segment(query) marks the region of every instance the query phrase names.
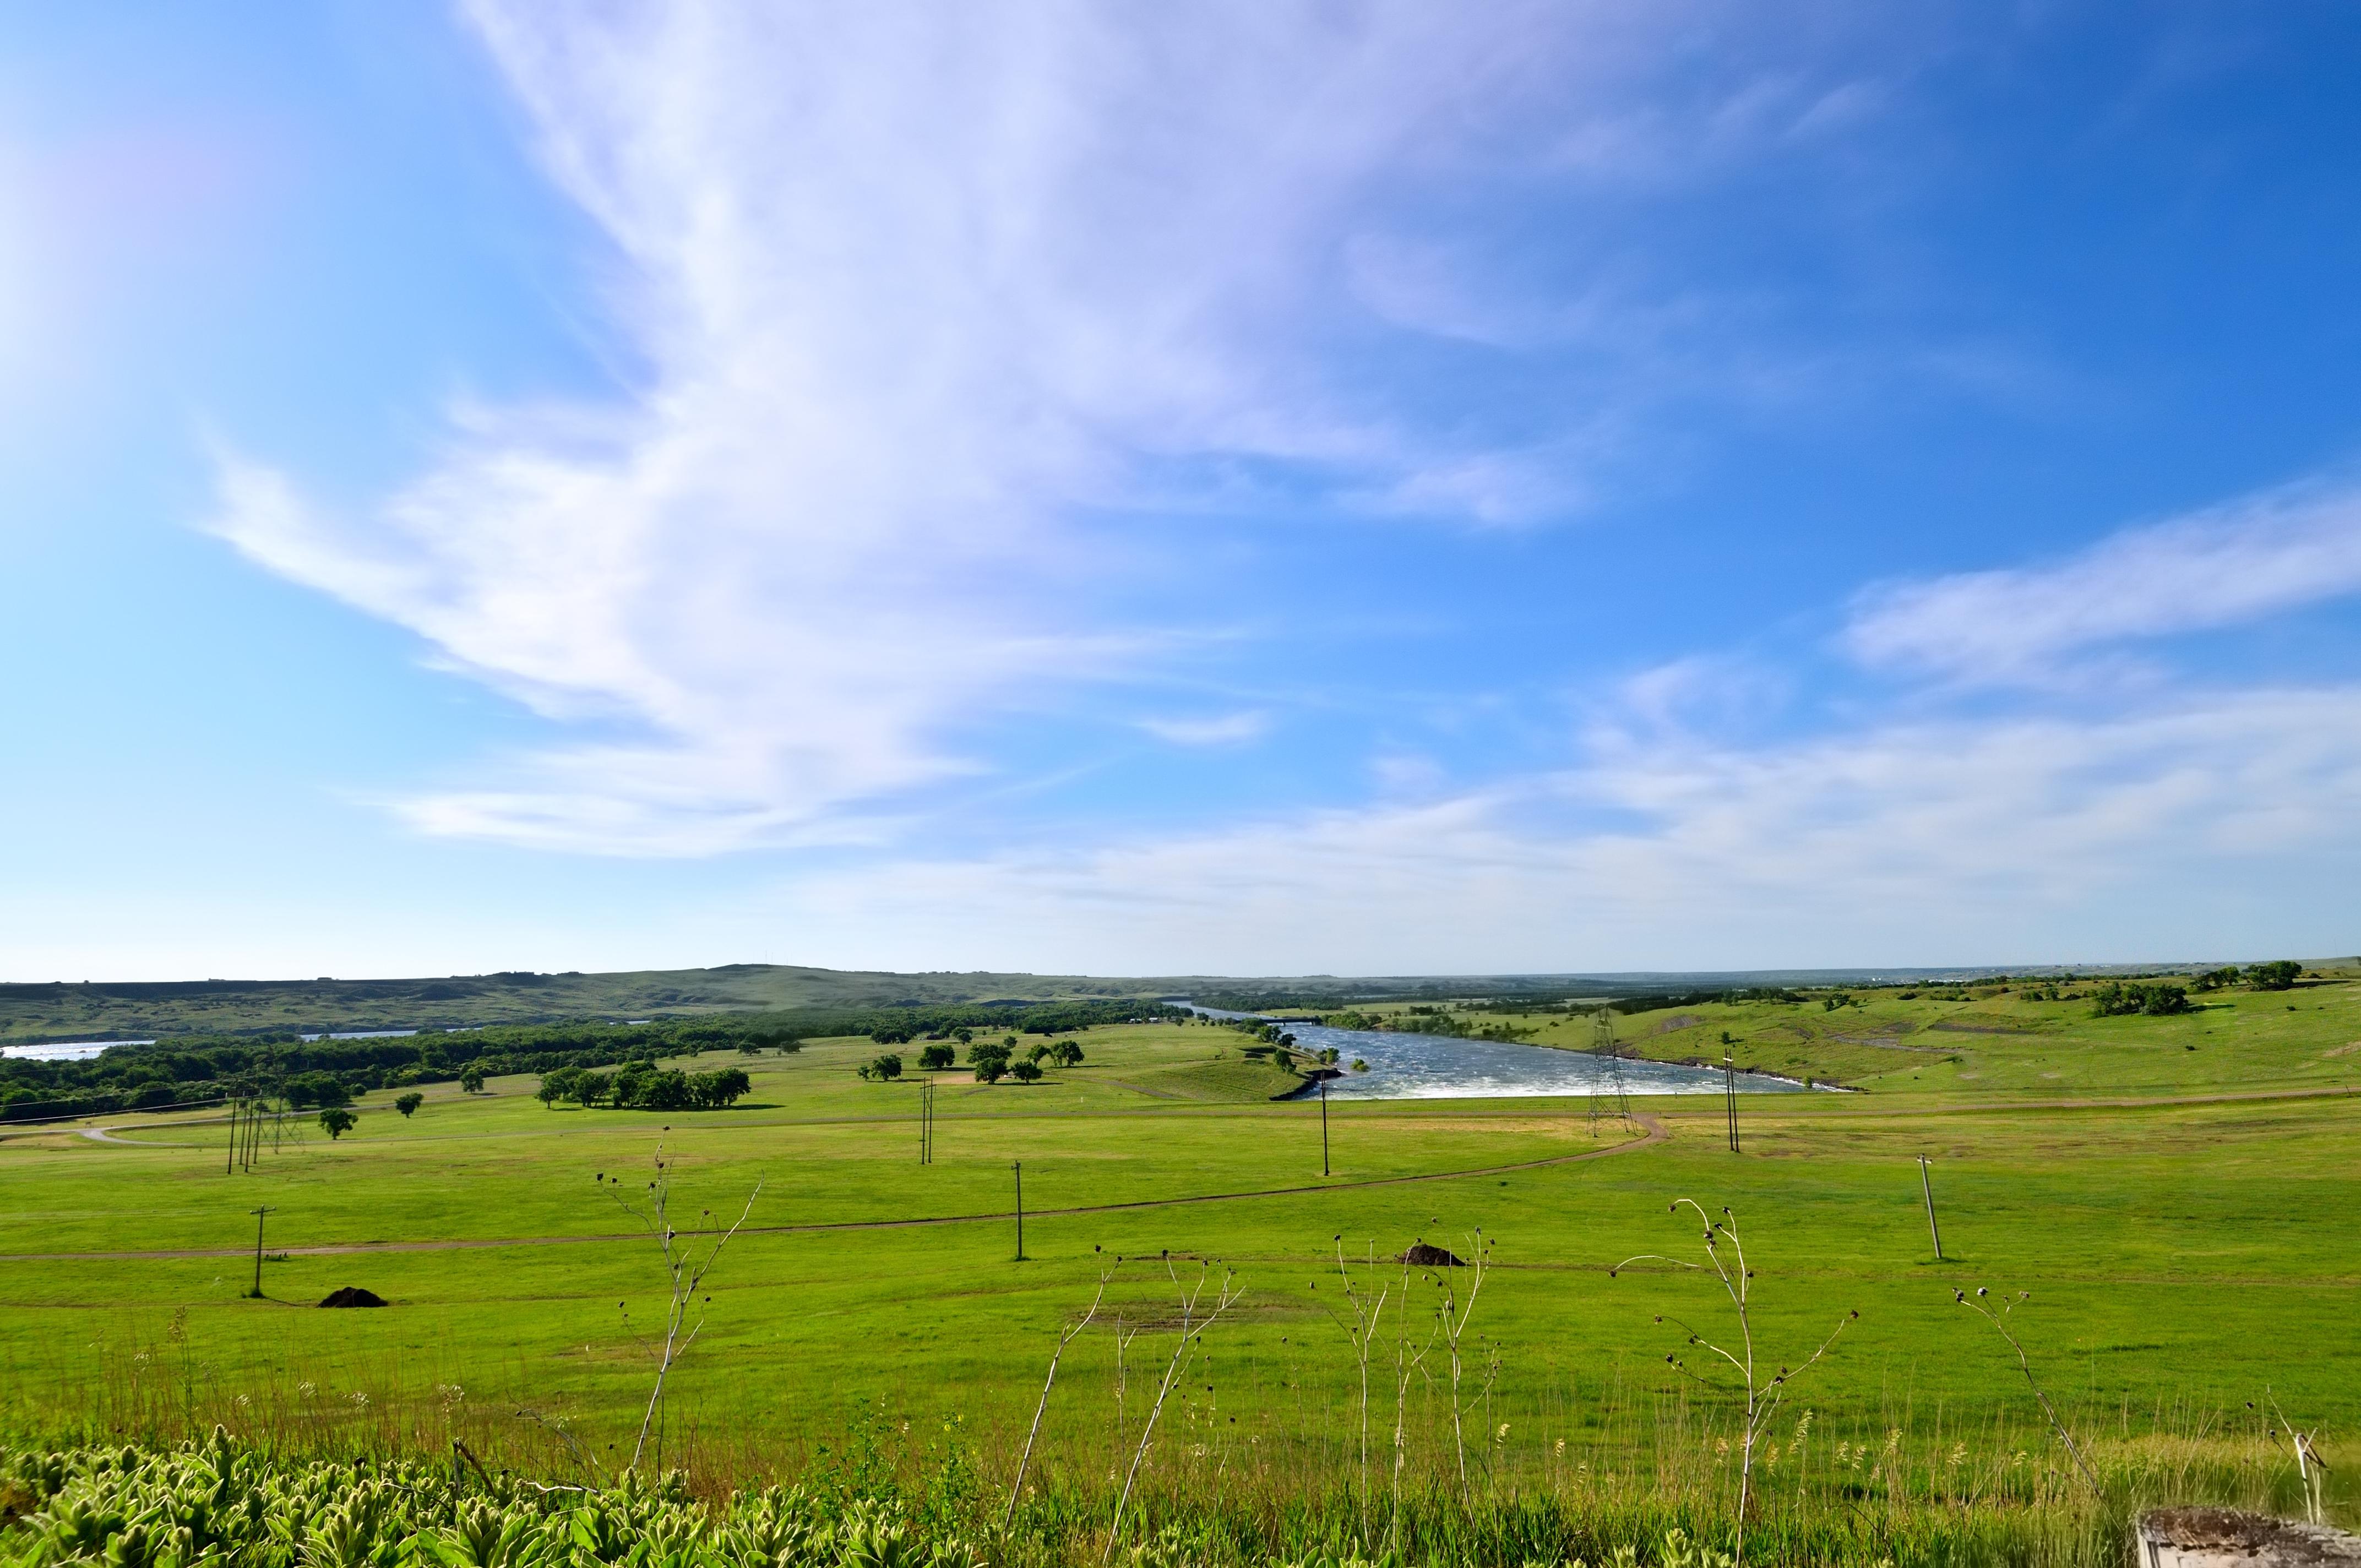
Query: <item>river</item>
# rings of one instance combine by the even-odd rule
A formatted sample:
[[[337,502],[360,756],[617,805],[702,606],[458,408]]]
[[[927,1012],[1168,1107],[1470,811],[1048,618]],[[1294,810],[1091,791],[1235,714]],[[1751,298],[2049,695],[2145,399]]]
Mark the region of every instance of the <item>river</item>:
[[[1650,1062],[1545,1047],[1402,1033],[1347,1030],[1310,1024],[1282,1024],[1281,1029],[1295,1036],[1298,1054],[1336,1048],[1344,1076],[1327,1081],[1331,1100],[1559,1097],[1615,1093],[1619,1074],[1623,1092],[1633,1096],[1722,1093],[1726,1083],[1720,1069]],[[1807,1086],[1783,1078],[1740,1072],[1734,1085],[1740,1093],[1808,1092]],[[1222,1019],[1245,1015],[1198,1006],[1194,1011]],[[1367,1063],[1367,1071],[1350,1070],[1356,1058]]]

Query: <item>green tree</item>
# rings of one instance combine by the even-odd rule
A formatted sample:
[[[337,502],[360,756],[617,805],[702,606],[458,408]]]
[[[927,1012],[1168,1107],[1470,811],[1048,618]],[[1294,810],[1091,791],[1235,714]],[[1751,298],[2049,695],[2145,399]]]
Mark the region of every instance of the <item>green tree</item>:
[[[1037,1060],[1028,1058],[1016,1061],[1009,1068],[1009,1074],[1021,1083],[1031,1083],[1039,1080],[1044,1074]]]
[[[986,1041],[970,1047],[969,1060],[977,1081],[991,1083],[1006,1075],[1012,1053],[1008,1045]]]
[[[459,1082],[464,1091],[470,1094],[481,1093],[484,1090],[485,1075],[480,1066],[470,1064],[460,1075]]]
[[[950,1068],[955,1060],[954,1047],[948,1044],[928,1045],[919,1052],[918,1062],[921,1069],[933,1070]]]
[[[1051,1047],[1050,1058],[1060,1068],[1072,1068],[1080,1065],[1083,1059],[1083,1052],[1078,1044],[1071,1040],[1060,1040]]]
[[[423,1097],[422,1093],[413,1091],[401,1095],[394,1101],[394,1109],[406,1119],[412,1116],[423,1102]]]
[[[2154,1016],[2172,1015],[2191,1011],[2184,988],[2176,985],[2110,982],[2093,992],[2093,1015],[2099,1017],[2141,1014]]]
[[[695,1076],[688,1080],[691,1102],[698,1110],[725,1109],[751,1090],[751,1081],[741,1069],[730,1068]]]
[[[296,1109],[342,1107],[350,1103],[352,1096],[345,1083],[334,1074],[323,1071],[313,1071],[293,1075],[285,1080],[282,1092],[291,1107]]]
[[[902,1058],[897,1054],[886,1053],[876,1057],[858,1069],[859,1074],[864,1080],[878,1081],[890,1081],[900,1077],[904,1069]]]
[[[679,1069],[661,1069],[647,1074],[642,1078],[629,1102],[632,1108],[664,1112],[672,1112],[690,1109],[695,1102],[688,1076]]]
[[[2301,972],[2301,966],[2298,961],[2282,959],[2250,965],[2246,972],[2246,981],[2253,989],[2262,991],[2286,991],[2291,989]]]
[[[355,1125],[357,1119],[353,1112],[336,1105],[322,1111],[318,1116],[319,1124],[329,1133],[333,1141],[338,1139]]]

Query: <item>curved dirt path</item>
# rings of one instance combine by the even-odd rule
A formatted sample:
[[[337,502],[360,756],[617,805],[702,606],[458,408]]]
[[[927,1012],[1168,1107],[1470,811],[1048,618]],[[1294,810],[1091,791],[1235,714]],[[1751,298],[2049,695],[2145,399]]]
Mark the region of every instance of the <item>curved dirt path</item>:
[[[1662,1143],[1670,1136],[1658,1116],[1635,1113],[1643,1135],[1607,1147],[1481,1168],[1278,1188],[1027,1211],[1029,1219],[1069,1217],[1345,1191],[1491,1176],[1620,1156]],[[291,1257],[490,1249],[502,1247],[629,1243],[643,1239],[637,1232],[609,1234],[405,1241],[286,1246],[270,1249]],[[956,1215],[743,1227],[739,1234],[784,1234],[912,1228],[1010,1222],[1014,1211]],[[0,1261],[170,1260],[247,1256],[251,1247],[70,1252],[0,1255]]]
[[[134,1127],[120,1128],[90,1127],[76,1130],[82,1137],[95,1142],[118,1146],[146,1148],[183,1148],[203,1146],[193,1143],[153,1139],[137,1140],[116,1136],[117,1130],[137,1130]],[[172,1124],[172,1125],[186,1125],[190,1124]]]

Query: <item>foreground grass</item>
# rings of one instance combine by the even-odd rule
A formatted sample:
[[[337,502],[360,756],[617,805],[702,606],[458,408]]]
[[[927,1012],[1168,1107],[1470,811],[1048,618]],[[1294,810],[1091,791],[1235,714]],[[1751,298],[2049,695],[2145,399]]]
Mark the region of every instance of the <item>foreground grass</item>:
[[[1738,1212],[1758,1276],[1757,1337],[1772,1363],[1807,1352],[1846,1310],[1861,1320],[1789,1396],[1765,1451],[1763,1553],[1793,1561],[2103,1560],[2135,1501],[2292,1502],[2293,1471],[2246,1405],[2275,1399],[2339,1457],[2361,1409],[2350,1364],[2361,1128],[2343,1098],[2170,1102],[2180,1095],[2330,1087],[2305,1070],[2351,1028],[2345,988],[2323,988],[2257,1048],[2254,1080],[2180,1065],[2180,1019],[2070,1021],[2031,1037],[1960,1035],[1970,1071],[2032,1074],[2039,1099],[1897,1082],[1859,1096],[1767,1097],[1743,1104],[1744,1154],[1725,1149],[1719,1101],[1642,1104],[1666,1135],[1643,1145],[1571,1102],[1334,1103],[1323,1179],[1317,1106],[1260,1100],[1226,1030],[1159,1027],[1093,1031],[1087,1067],[1031,1087],[942,1082],[935,1166],[918,1166],[914,1089],[854,1080],[864,1041],[754,1063],[755,1092],[735,1112],[692,1116],[544,1109],[518,1080],[480,1099],[441,1091],[410,1121],[367,1103],[355,1134],[281,1147],[251,1174],[225,1175],[220,1124],[179,1117],[96,1142],[72,1128],[0,1146],[0,1427],[21,1441],[172,1442],[220,1425],[281,1455],[447,1459],[456,1435],[491,1469],[604,1486],[629,1452],[649,1390],[647,1328],[664,1306],[653,1249],[591,1178],[644,1173],[663,1145],[688,1210],[734,1213],[758,1179],[763,1197],[712,1277],[708,1325],[660,1415],[661,1460],[706,1497],[778,1476],[852,1474],[914,1506],[963,1473],[980,1497],[1012,1477],[1059,1327],[1082,1311],[1105,1258],[1124,1256],[1101,1317],[1065,1354],[1018,1519],[1042,1563],[1090,1556],[1175,1343],[1174,1281],[1219,1258],[1246,1294],[1187,1358],[1145,1465],[1145,1512],[1242,1563],[1383,1549],[1362,1522],[1359,1373],[1340,1325],[1336,1248],[1389,1255],[1420,1235],[1459,1248],[1480,1227],[1497,1258],[1470,1321],[1460,1397],[1478,1508],[1458,1500],[1446,1359],[1431,1350],[1400,1401],[1408,1555],[1488,1562],[1662,1550],[1666,1530],[1713,1540],[1731,1491],[1731,1401],[1678,1381],[1663,1361],[1683,1340],[1658,1314],[1727,1332],[1726,1317],[1696,1275],[1614,1264],[1694,1240],[1665,1211],[1679,1195]],[[1363,1285],[1390,1291],[1371,1371],[1372,1486],[1391,1531],[1397,1362],[1430,1341],[1439,1276],[1381,1268]],[[2016,1323],[2047,1388],[2103,1468],[2106,1498],[2081,1497],[2007,1348],[1950,1297],[1979,1283],[2033,1292]],[[244,1300],[258,1205],[272,1206],[264,1301]],[[324,1313],[302,1306],[349,1282],[389,1298],[390,1310]],[[1917,1155],[1931,1156],[1947,1261],[1933,1260],[1918,1183]],[[1027,1261],[1014,1260],[1011,1164],[1024,1162]]]
[[[170,1451],[116,1446],[0,1455],[0,1563],[26,1567],[76,1562],[190,1568],[199,1563],[555,1566],[626,1562],[653,1568],[1002,1563],[1061,1568],[1116,1557],[1143,1568],[1296,1563],[1611,1564],[1726,1568],[1740,1547],[1727,1494],[1708,1465],[1506,1491],[1488,1479],[1465,1495],[1433,1486],[1373,1494],[1275,1485],[1269,1473],[1176,1477],[1128,1499],[1104,1485],[1027,1488],[1009,1503],[956,1427],[926,1444],[923,1464],[860,1431],[794,1485],[699,1495],[678,1470],[552,1486],[479,1465],[456,1421],[445,1433],[448,1463],[390,1456],[293,1462],[243,1445],[223,1431]],[[2268,1508],[2287,1506],[2262,1445],[2217,1440],[2137,1452],[2100,1444],[2101,1491],[2068,1490],[2067,1477],[2039,1465],[1916,1464],[1894,1444],[1850,1467],[1839,1449],[1818,1473],[1763,1494],[1744,1541],[1751,1563],[1868,1565],[1991,1562],[2114,1565],[2127,1561],[2127,1523],[2148,1503],[2192,1497]]]

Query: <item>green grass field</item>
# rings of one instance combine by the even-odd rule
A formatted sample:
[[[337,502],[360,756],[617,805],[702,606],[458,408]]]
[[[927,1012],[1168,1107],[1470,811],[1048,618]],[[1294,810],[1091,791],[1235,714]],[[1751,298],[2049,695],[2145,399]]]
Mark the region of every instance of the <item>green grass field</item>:
[[[799,1464],[866,1431],[917,1455],[952,1420],[1005,1465],[1029,1419],[1060,1325],[1088,1303],[1102,1260],[1125,1255],[1103,1322],[1068,1351],[1044,1437],[1045,1474],[1097,1480],[1171,1346],[1172,1269],[1216,1257],[1246,1292],[1168,1413],[1167,1474],[1216,1465],[1325,1486],[1352,1469],[1356,1387],[1333,1255],[1486,1235],[1495,1253],[1469,1326],[1467,1389],[1479,1463],[1499,1475],[1555,1478],[1654,1464],[1727,1432],[1727,1408],[1675,1379],[1664,1358],[1683,1338],[1656,1315],[1725,1325],[1705,1280],[1652,1264],[1608,1274],[1633,1253],[1697,1255],[1696,1227],[1666,1212],[1682,1196],[1737,1212],[1757,1277],[1757,1331],[1767,1358],[1795,1360],[1853,1310],[1861,1318],[1790,1396],[1778,1439],[1809,1409],[1815,1454],[1905,1434],[1934,1459],[1962,1446],[2001,1464],[2048,1438],[2007,1347],[1950,1298],[1979,1284],[2033,1292],[2016,1321],[2038,1373],[2086,1438],[2124,1448],[2252,1435],[2248,1401],[2274,1398],[2337,1454],[2361,1416],[2353,1223],[2361,1188],[2361,986],[2228,993],[2187,1018],[2091,1019],[2087,1004],[1870,996],[1863,1007],[1720,1004],[1620,1019],[1626,1047],[1670,1059],[1719,1058],[1725,1030],[1741,1064],[1856,1085],[1861,1092],[1742,1100],[1742,1154],[1727,1150],[1719,1098],[1640,1102],[1642,1125],[1593,1128],[1583,1101],[1335,1102],[1328,1111],[1332,1175],[1323,1178],[1319,1106],[1267,1099],[1285,1080],[1215,1026],[1093,1029],[1086,1065],[1029,1087],[940,1078],[935,1165],[919,1165],[917,1086],[856,1081],[867,1041],[824,1042],[750,1063],[755,1091],[732,1111],[693,1115],[544,1108],[522,1078],[476,1098],[442,1087],[407,1121],[377,1092],[341,1142],[313,1129],[247,1173],[225,1174],[225,1126],[199,1114],[12,1133],[0,1146],[0,1420],[15,1436],[161,1432],[218,1420],[292,1443],[434,1443],[450,1431],[519,1464],[567,1465],[566,1441],[628,1451],[650,1383],[647,1336],[664,1305],[656,1250],[594,1177],[641,1189],[660,1147],[673,1164],[677,1213],[734,1218],[759,1180],[753,1214],[709,1278],[708,1327],[675,1376],[664,1413],[668,1454],[722,1479]],[[1452,1464],[1444,1392],[1417,1379],[1408,1437],[1422,1474]],[[387,1297],[385,1311],[321,1311],[308,1305],[346,1283]],[[1929,1157],[1948,1262],[1932,1257],[1916,1157]],[[269,1205],[264,1301],[248,1300],[256,1206]],[[1023,1162],[1026,1262],[1014,1260],[1013,1165]],[[1587,1039],[1587,1020],[1535,1020],[1545,1043]],[[1118,1407],[1113,1318],[1136,1330]],[[1422,1340],[1435,1285],[1417,1279],[1407,1328]],[[1390,1304],[1376,1400],[1392,1420]]]

